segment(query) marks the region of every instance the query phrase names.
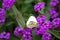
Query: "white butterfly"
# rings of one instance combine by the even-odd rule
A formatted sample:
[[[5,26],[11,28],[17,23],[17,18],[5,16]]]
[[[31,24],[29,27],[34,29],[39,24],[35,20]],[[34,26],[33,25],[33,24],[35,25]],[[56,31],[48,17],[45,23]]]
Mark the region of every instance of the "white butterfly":
[[[35,17],[34,16],[30,16],[26,24],[28,28],[32,28],[37,26],[37,21]]]

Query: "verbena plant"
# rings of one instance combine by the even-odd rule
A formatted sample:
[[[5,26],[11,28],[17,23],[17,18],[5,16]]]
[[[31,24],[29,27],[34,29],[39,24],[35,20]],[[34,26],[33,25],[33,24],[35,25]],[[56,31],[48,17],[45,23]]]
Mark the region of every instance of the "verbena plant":
[[[0,40],[60,40],[60,0],[0,0]]]

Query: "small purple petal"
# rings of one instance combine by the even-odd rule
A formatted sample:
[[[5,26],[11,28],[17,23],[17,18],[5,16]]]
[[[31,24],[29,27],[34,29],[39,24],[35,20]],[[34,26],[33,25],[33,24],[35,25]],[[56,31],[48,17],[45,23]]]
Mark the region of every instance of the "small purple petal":
[[[53,26],[58,27],[60,24],[60,18],[56,18],[52,21],[52,25],[55,25]]]
[[[13,4],[14,4],[15,0],[3,0],[2,4],[2,8],[6,8],[4,9],[9,10]]]
[[[38,11],[45,6],[45,3],[43,2],[39,2],[35,5],[34,6],[34,10],[37,11]]]
[[[42,36],[42,40],[50,40],[51,36],[51,34],[47,32],[45,32]]]
[[[16,35],[16,36],[20,34],[21,32],[22,34],[23,28],[18,26],[19,27],[16,27],[14,31],[14,35]]]

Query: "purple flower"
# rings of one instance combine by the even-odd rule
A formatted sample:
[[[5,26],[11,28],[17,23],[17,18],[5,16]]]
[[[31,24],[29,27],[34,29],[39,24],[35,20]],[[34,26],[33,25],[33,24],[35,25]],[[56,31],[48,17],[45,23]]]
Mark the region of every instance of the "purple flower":
[[[50,29],[51,28],[52,28],[51,22],[48,20],[46,20],[42,25],[38,25],[35,29],[35,33],[38,35],[39,34],[44,34],[46,30]]]
[[[37,17],[38,26],[35,28],[35,32],[37,35],[42,34],[44,34],[46,30],[50,29],[51,27],[52,29],[52,25],[50,21],[49,20],[45,20],[46,18],[46,16],[45,15],[41,15]]]
[[[35,28],[35,32],[38,36],[40,34],[44,34],[45,32],[45,30],[43,26],[38,26]]]
[[[9,39],[10,37],[10,33],[8,32],[3,32],[0,34],[0,38]]]
[[[50,3],[50,4],[53,8],[55,6],[60,2],[58,0],[51,0]]]
[[[23,40],[32,40],[32,36],[31,33],[32,29],[31,28],[27,28],[23,30],[22,39]]]
[[[22,34],[23,28],[18,26],[18,27],[15,28],[14,33],[16,36],[20,34],[21,32]]]
[[[1,36],[1,32],[0,34],[0,39],[4,38]]]
[[[10,9],[13,4],[14,4],[15,0],[3,0],[2,4],[2,8],[4,8],[8,10]]]
[[[0,23],[6,22],[5,21],[5,17],[4,16],[0,16]]]
[[[32,28],[25,28],[22,33],[23,34],[31,34]]]
[[[50,40],[51,36],[51,34],[47,32],[45,32],[42,36],[42,40]]]
[[[35,32],[37,35],[40,34],[40,26],[38,26],[35,28]]]
[[[7,33],[6,36],[4,36],[5,39],[9,39],[10,37],[10,33]]]
[[[50,12],[50,17],[53,19],[57,17],[58,15],[58,14],[54,8],[52,8],[48,11]]]
[[[45,6],[45,3],[43,2],[38,2],[38,3],[34,5],[34,10],[37,11],[38,11]]]
[[[47,20],[42,24],[46,30],[53,27],[52,26],[52,25],[50,21],[48,20]]]
[[[46,17],[45,15],[39,15],[37,18],[37,20],[38,24],[42,24],[44,21]]]
[[[60,18],[56,18],[52,21],[52,25],[55,25],[53,26],[58,27],[60,24]]]
[[[0,8],[0,23],[1,23],[5,22],[5,16],[4,18],[5,13],[6,13],[4,9]]]
[[[2,32],[0,35],[1,38],[5,38],[3,37],[6,36],[6,32]]]
[[[2,16],[6,13],[4,9],[0,8],[0,16]]]
[[[32,36],[28,34],[23,34],[22,36],[22,40],[32,40]]]

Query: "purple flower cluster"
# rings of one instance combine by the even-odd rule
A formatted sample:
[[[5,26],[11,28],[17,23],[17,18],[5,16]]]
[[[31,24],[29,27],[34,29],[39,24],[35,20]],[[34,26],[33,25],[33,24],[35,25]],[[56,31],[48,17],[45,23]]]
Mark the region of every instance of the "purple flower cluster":
[[[56,18],[58,17],[58,13],[56,12],[55,8],[52,8],[54,7],[59,3],[58,0],[50,0],[50,5],[53,7],[49,10],[50,13],[50,17],[53,19],[52,22],[49,20],[45,20],[46,18],[46,16],[42,14],[37,17],[37,19],[38,25],[37,23],[38,26],[34,29],[36,30],[34,30],[36,35],[42,34],[42,40],[50,40],[51,36],[51,34],[45,31],[51,29],[52,27],[53,26],[58,27],[60,24],[60,18]],[[32,40],[32,36],[31,33],[32,29],[30,28],[26,28],[24,29],[20,27],[16,27],[18,28],[15,28],[14,33],[15,35],[19,35],[21,32],[22,36],[21,40]],[[38,11],[44,7],[45,5],[45,3],[43,2],[39,2],[35,5],[34,6],[34,11]]]
[[[47,20],[41,25],[39,25],[35,28],[35,32],[38,36],[38,34],[44,34],[46,30],[50,29],[51,28],[52,28],[51,22]],[[48,22],[48,23],[47,24],[47,22]]]
[[[59,2],[59,0],[50,0],[50,4],[52,7],[56,6]]]
[[[6,22],[5,21],[5,17],[4,16],[0,16],[0,23]]]
[[[45,21],[46,17],[45,15],[39,15],[37,18],[38,25],[35,29],[35,32],[37,35],[42,34],[42,40],[50,40],[51,36],[52,35],[45,31],[51,29],[52,27],[53,26],[58,27],[60,24],[60,18],[58,18],[58,14],[55,9],[54,6],[58,5],[56,4],[59,3],[58,0],[51,0],[50,4],[52,7],[50,10],[49,8],[50,16],[53,20],[52,19],[52,23],[50,20],[46,20]]]
[[[6,8],[4,9],[9,10],[15,1],[16,0],[3,0],[2,4],[2,8]]]
[[[9,39],[10,37],[10,33],[8,32],[3,32],[1,33],[0,34],[0,38]]]
[[[52,21],[52,25],[55,25],[53,26],[58,27],[60,24],[60,18],[56,18]]]
[[[51,0],[50,3],[50,4],[52,8],[49,10],[50,16],[53,20],[52,21],[52,25],[56,27],[58,27],[60,24],[60,18],[58,18],[58,13],[55,8],[55,7],[59,2],[59,0]]]
[[[45,31],[48,30],[52,28],[52,24],[50,23],[53,23],[49,21],[51,20],[46,20],[45,21],[46,17],[45,15],[41,15],[37,17],[38,26],[35,28],[35,32],[37,35],[42,34],[42,40],[50,40],[51,34],[50,34],[47,32]]]
[[[42,25],[47,29],[52,28],[51,22],[48,20],[46,20]]]
[[[43,26],[39,26],[39,25],[35,28],[35,32],[38,36],[40,34],[44,34],[45,32],[45,28],[44,30]]]
[[[23,30],[22,36],[22,40],[32,40],[31,30],[33,30],[31,28],[27,28]]]
[[[49,20],[45,20],[46,18],[46,16],[45,15],[41,15],[37,17],[38,26],[35,28],[35,32],[37,35],[40,34],[44,34],[45,32],[45,30],[47,30],[51,28],[52,28],[51,22]]]
[[[38,24],[42,24],[46,18],[46,16],[44,15],[39,15],[37,18],[37,20]]]
[[[5,21],[4,13],[5,14],[6,13],[4,9],[0,8],[0,23],[6,22]]]
[[[50,16],[53,19],[52,22],[50,20],[45,20],[46,19],[46,16],[42,14],[37,17],[38,26],[35,28],[35,32],[37,35],[42,34],[42,40],[50,40],[51,37],[51,34],[45,31],[48,30],[52,28],[52,26],[58,27],[60,25],[60,18],[57,18],[58,17],[58,14],[54,8],[52,8],[49,11],[50,12]],[[21,34],[22,36],[21,40],[32,40],[32,33],[31,32],[32,31],[32,28],[24,28],[17,26],[14,31],[14,35],[16,35],[17,36]],[[4,9],[9,10],[15,1],[15,0],[3,0],[3,2],[2,2],[2,8],[0,8],[0,24],[1,22],[5,22],[5,18],[4,15],[6,12]],[[38,11],[41,9],[45,6],[45,3],[44,2],[38,2],[36,5],[34,5],[34,9],[35,11]],[[2,32],[2,33],[0,33],[0,38],[9,39],[10,38],[10,33],[9,32]],[[50,4],[53,7],[57,5],[57,3],[59,3],[58,0],[52,0],[50,1]],[[2,9],[3,8],[3,9]]]
[[[59,0],[50,0],[50,4],[52,8],[49,10],[50,14],[50,17],[53,19],[58,17],[58,13],[57,13],[55,8],[54,8],[59,2]]]
[[[58,15],[58,14],[54,8],[52,8],[48,11],[50,12],[50,17],[53,19],[59,16]]]
[[[5,17],[4,16],[6,12],[5,9],[9,10],[14,2],[16,1],[14,0],[3,0],[2,4],[2,8],[0,8],[0,23],[6,22],[5,21]]]
[[[2,16],[6,13],[4,9],[0,8],[0,16]]]
[[[26,28],[24,29],[20,27],[16,27],[14,31],[14,33],[16,36],[20,34],[22,34],[22,40],[32,40],[32,35],[31,34],[32,28]]]
[[[39,2],[35,5],[34,6],[34,10],[37,11],[38,11],[45,6],[45,3],[43,2]]]
[[[48,21],[46,21],[41,25],[40,25],[35,28],[35,32],[37,35],[42,34],[42,40],[50,40],[51,36],[52,35],[45,31],[48,30],[51,28],[52,28],[51,22],[47,20]]]
[[[23,28],[21,27],[16,27],[14,31],[14,35],[18,36],[23,30]]]
[[[47,32],[45,32],[42,36],[42,40],[50,40],[51,36],[51,34]]]
[[[5,9],[9,10],[12,5],[15,1],[16,0],[3,0],[2,4],[2,8],[0,8],[0,23],[6,22],[5,21],[5,19],[4,14],[5,16],[6,10]],[[0,38],[9,39],[10,37],[10,33],[8,32],[3,32],[1,33],[0,34]]]

